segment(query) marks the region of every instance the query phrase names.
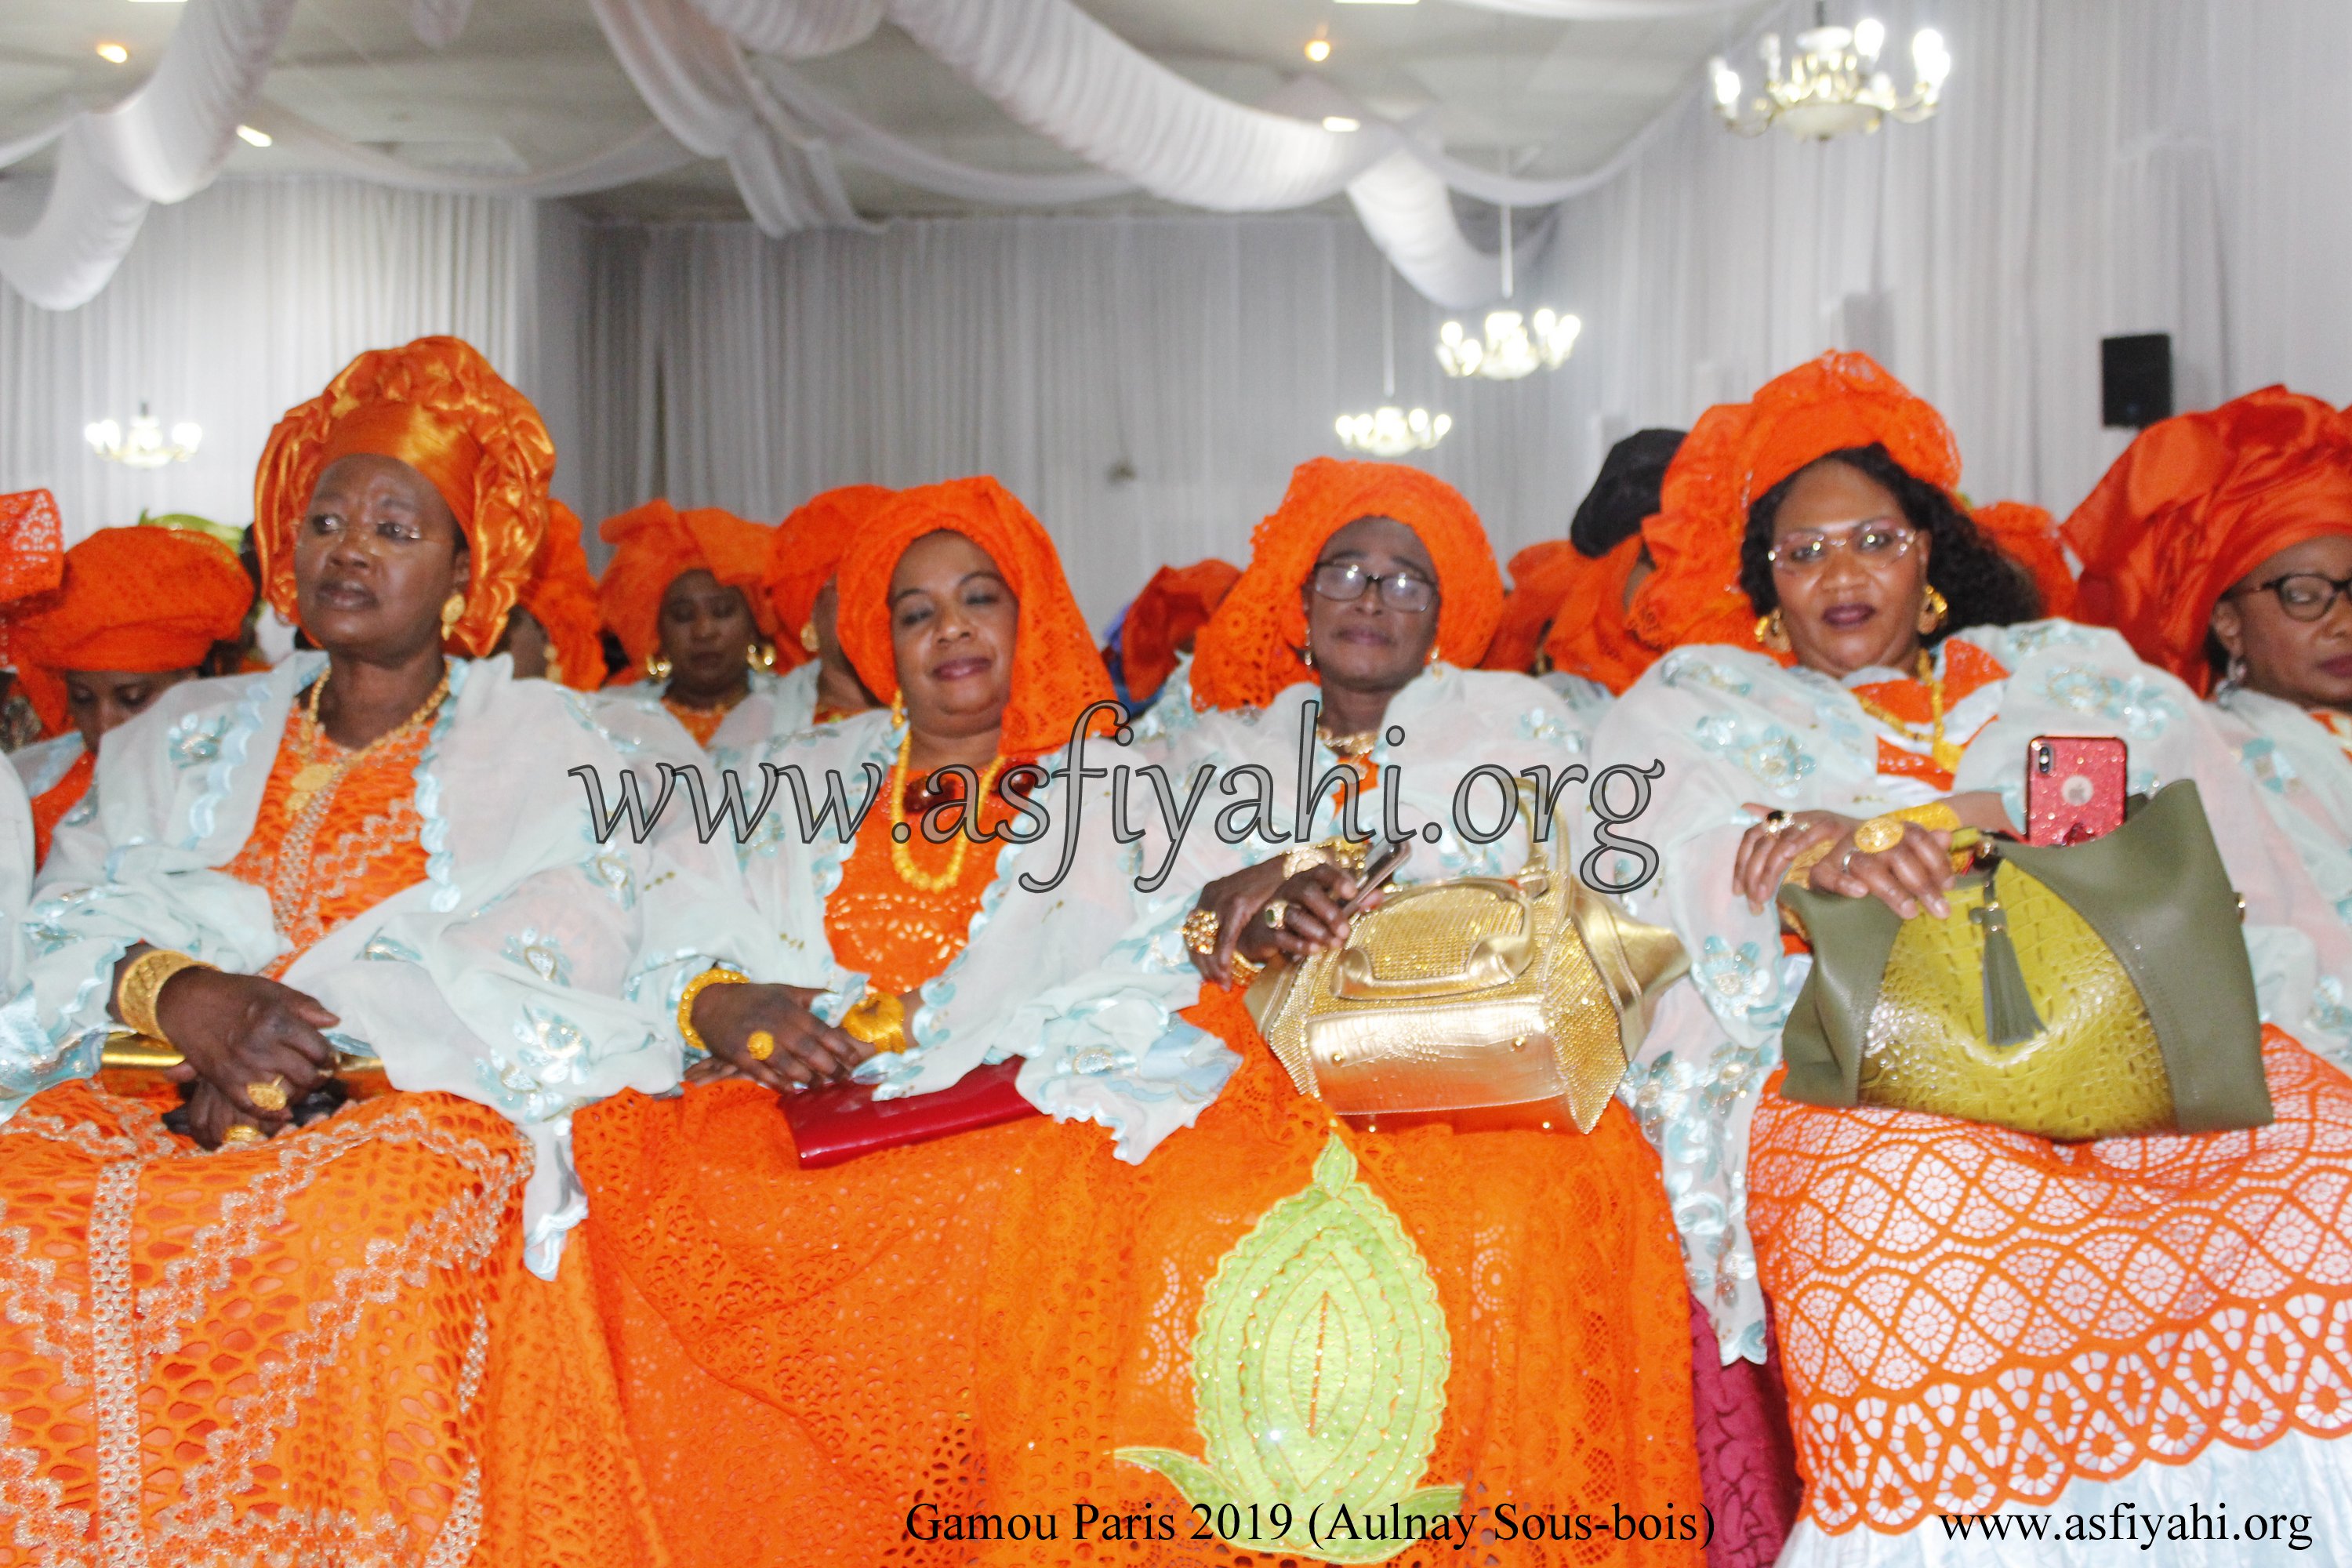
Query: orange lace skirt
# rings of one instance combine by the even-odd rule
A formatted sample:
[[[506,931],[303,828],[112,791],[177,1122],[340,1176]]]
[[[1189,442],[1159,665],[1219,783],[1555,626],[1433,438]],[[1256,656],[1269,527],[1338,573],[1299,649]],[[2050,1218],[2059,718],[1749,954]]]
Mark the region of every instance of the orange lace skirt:
[[[2263,1047],[2276,1121],[2254,1131],[2059,1143],[1982,1125],[1883,1109],[1830,1110],[1791,1103],[1769,1086],[1753,1121],[1749,1208],[1762,1285],[1772,1300],[1809,1517],[1823,1531],[1907,1531],[1939,1511],[1985,1513],[2011,1504],[2047,1504],[2075,1477],[2111,1481],[2145,1463],[2188,1464],[2213,1442],[2256,1450],[2293,1431],[2330,1438],[2352,1432],[2352,1081],[2274,1029]]]
[[[626,1445],[578,1237],[555,1286],[521,1268],[520,1201],[531,1157],[503,1116],[445,1095],[390,1095],[266,1143],[208,1154],[160,1127],[162,1105],[72,1083],[37,1096],[0,1129],[0,1563],[168,1568],[268,1563],[320,1565],[657,1564],[661,1559]]]
[[[1297,1097],[1234,998],[1213,991],[1190,1016],[1241,1049],[1245,1064],[1217,1104],[1136,1167],[1117,1162],[1102,1129],[1034,1119],[803,1173],[772,1096],[745,1085],[718,1084],[665,1101],[626,1094],[576,1119],[575,1154],[590,1192],[599,1292],[629,1419],[673,1556],[682,1565],[980,1563],[1036,1568],[1076,1563],[1293,1562],[1192,1541],[1201,1519],[1158,1473],[1112,1457],[1119,1447],[1156,1446],[1198,1455],[1191,1352],[1203,1295],[1223,1259],[1271,1206],[1305,1188],[1334,1123],[1317,1103]],[[1468,1482],[1464,1509],[1597,1517],[1581,1541],[1499,1541],[1484,1554],[1422,1545],[1396,1563],[1697,1563],[1700,1542],[1614,1538],[1615,1514],[1703,1521],[1692,1426],[1686,1287],[1657,1163],[1628,1114],[1614,1105],[1591,1137],[1537,1132],[1346,1134],[1365,1182],[1402,1222],[1434,1279],[1452,1346],[1443,1421],[1424,1480]],[[1029,1516],[1028,1541],[925,1539],[939,1520]],[[1102,1516],[1167,1519],[1155,1540],[1106,1538]],[[1073,1533],[1081,1502],[1098,1511],[1084,1544]]]

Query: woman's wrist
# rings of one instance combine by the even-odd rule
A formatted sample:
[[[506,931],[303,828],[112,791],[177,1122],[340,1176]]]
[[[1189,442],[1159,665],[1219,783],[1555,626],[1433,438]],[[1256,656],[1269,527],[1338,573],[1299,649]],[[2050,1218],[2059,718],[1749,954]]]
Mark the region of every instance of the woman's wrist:
[[[697,1055],[711,1054],[704,1031],[706,1025],[715,1032],[719,1025],[707,1004],[706,993],[715,986],[732,986],[749,984],[749,977],[725,965],[713,965],[689,980],[681,994],[676,1017],[680,1035],[688,1050]]]
[[[190,969],[212,970],[216,967],[183,952],[150,947],[131,961],[119,973],[112,1009],[125,1027],[136,1034],[174,1045],[157,1016],[166,986]]]

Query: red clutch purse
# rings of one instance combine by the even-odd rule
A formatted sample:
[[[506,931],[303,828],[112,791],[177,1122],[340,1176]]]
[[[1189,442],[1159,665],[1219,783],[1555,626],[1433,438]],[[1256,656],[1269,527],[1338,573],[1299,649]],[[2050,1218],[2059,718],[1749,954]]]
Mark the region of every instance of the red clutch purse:
[[[783,1105],[802,1169],[821,1169],[887,1149],[923,1142],[1041,1114],[1014,1086],[1024,1058],[1015,1058],[973,1069],[947,1089],[902,1099],[875,1101],[871,1085],[855,1083],[833,1085],[786,1099]]]

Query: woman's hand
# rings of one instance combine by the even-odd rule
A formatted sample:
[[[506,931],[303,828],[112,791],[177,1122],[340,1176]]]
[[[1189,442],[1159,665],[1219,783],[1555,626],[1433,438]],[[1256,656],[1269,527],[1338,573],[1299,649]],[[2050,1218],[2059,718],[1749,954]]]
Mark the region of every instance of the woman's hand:
[[[1206,980],[1222,985],[1230,978],[1234,958],[1244,929],[1277,894],[1284,881],[1282,858],[1265,861],[1205,885],[1196,903],[1196,909],[1213,911],[1218,918],[1217,941],[1211,952],[1192,952],[1192,961]]]
[[[251,1142],[250,1133],[258,1133],[263,1140],[282,1130],[279,1124],[267,1124],[240,1111],[222,1092],[207,1081],[198,1079],[189,1092],[184,1107],[188,1135],[208,1151],[216,1151],[228,1142],[233,1129],[245,1128],[250,1131],[239,1137]]]
[[[336,1025],[339,1017],[309,995],[265,977],[193,966],[171,976],[156,998],[156,1021],[205,1089],[214,1090],[238,1117],[271,1134],[291,1121],[291,1106],[331,1077],[337,1053],[320,1032]],[[255,1102],[256,1089],[275,1104]]]
[[[1923,907],[1939,920],[1950,912],[1943,894],[1955,879],[1948,855],[1951,834],[1905,822],[1903,837],[1894,847],[1876,853],[1863,852],[1854,844],[1852,831],[1843,836],[1836,847],[1812,868],[1809,880],[1814,889],[1848,897],[1876,897],[1906,921],[1918,914]]]
[[[773,984],[741,984],[707,985],[695,999],[692,1022],[711,1055],[687,1075],[689,1082],[705,1082],[730,1077],[744,1078],[781,1093],[797,1092],[820,1084],[845,1080],[868,1053],[864,1044],[818,1018],[810,1006],[822,993],[812,989]],[[751,1037],[763,1031],[772,1042],[764,1059],[751,1050]]]
[[[1328,864],[1309,867],[1279,885],[1275,897],[1283,902],[1283,922],[1277,931],[1262,913],[1244,926],[1237,949],[1245,959],[1263,964],[1278,956],[1297,961],[1320,951],[1332,951],[1346,945],[1352,922],[1340,912],[1360,889],[1356,877],[1343,868]],[[1379,906],[1380,895],[1376,892],[1359,914]]]
[[[1775,808],[1750,802],[1744,807],[1758,814],[1759,820],[1746,831],[1734,864],[1734,891],[1746,898],[1754,915],[1771,907],[1790,865],[1808,848],[1847,837],[1861,820],[1827,811],[1776,813]],[[1775,830],[1775,821],[1786,824]]]

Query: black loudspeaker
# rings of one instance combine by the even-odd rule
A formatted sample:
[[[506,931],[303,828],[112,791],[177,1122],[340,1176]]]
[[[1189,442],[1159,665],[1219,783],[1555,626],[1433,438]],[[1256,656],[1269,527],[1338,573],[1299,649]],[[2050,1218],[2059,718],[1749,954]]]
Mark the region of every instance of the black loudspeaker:
[[[2109,427],[2143,428],[2173,415],[2173,390],[2169,336],[2166,332],[2104,338],[2102,343],[2103,424]]]

